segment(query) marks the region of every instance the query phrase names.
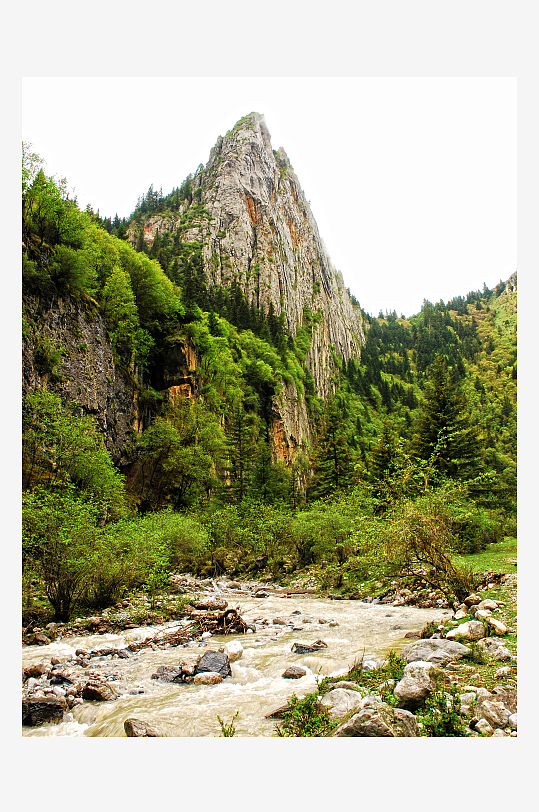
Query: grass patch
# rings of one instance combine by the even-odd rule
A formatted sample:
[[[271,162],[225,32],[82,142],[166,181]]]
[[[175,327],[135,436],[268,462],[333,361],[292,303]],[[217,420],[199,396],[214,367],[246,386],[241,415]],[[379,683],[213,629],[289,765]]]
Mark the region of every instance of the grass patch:
[[[480,572],[489,570],[495,573],[515,573],[518,567],[510,560],[517,558],[517,539],[507,537],[503,541],[495,543],[489,544],[484,551],[467,555],[453,555],[453,563],[458,566],[471,568],[474,572]]]

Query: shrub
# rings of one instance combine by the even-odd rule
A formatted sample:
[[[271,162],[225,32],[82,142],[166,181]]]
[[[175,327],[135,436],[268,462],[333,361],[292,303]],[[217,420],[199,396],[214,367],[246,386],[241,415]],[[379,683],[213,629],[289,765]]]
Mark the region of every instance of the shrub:
[[[310,693],[300,700],[294,693],[288,702],[289,710],[283,712],[283,722],[276,727],[276,735],[282,737],[325,737],[338,725],[337,721],[332,721],[323,707],[319,705],[317,693]]]
[[[431,737],[461,737],[467,735],[460,716],[460,710],[461,704],[458,690],[454,685],[446,688],[437,687],[425,701],[424,709],[421,714],[417,714],[417,719],[422,725],[421,735]]]

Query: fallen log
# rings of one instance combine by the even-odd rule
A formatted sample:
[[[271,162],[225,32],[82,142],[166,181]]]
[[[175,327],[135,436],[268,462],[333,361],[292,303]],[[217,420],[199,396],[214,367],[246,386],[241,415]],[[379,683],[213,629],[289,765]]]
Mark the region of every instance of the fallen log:
[[[208,631],[215,635],[244,634],[249,629],[254,632],[256,628],[253,624],[249,624],[241,617],[236,609],[227,609],[223,611],[201,613],[193,612],[191,616],[193,618],[190,623],[174,630],[162,630],[155,635],[142,641],[130,643],[128,647],[130,651],[137,651],[143,648],[158,645],[169,645],[173,647],[180,646],[191,640],[199,634]]]

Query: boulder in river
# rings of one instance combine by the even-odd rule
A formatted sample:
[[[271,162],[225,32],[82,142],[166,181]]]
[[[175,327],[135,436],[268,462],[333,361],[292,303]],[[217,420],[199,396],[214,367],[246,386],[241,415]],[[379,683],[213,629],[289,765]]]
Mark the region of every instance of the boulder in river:
[[[107,683],[88,682],[83,690],[83,698],[88,700],[99,701],[111,701],[115,700],[119,697],[119,693],[112,686]]]
[[[229,658],[226,654],[217,651],[207,650],[199,661],[195,670],[195,674],[199,674],[205,672],[217,672],[224,678],[232,675]]]
[[[220,683],[224,680],[220,673],[213,671],[207,671],[205,672],[197,673],[194,678],[193,683],[196,685],[211,685]]]
[[[323,640],[318,640],[311,644],[294,643],[291,650],[294,653],[302,654],[313,653],[319,651],[324,648],[327,648],[327,644]]]
[[[221,653],[224,653],[229,658],[229,662],[233,662],[237,661],[242,658],[243,652],[243,647],[240,641],[236,640],[235,641],[231,641],[225,644]]]
[[[133,718],[129,718],[124,721],[124,729],[127,737],[165,737],[165,734],[150,725],[146,722]]]
[[[286,679],[298,679],[306,675],[307,672],[306,669],[298,666],[290,666],[283,672],[282,677]]]
[[[163,665],[158,667],[155,673],[153,673],[151,678],[164,682],[180,682],[182,675],[182,669],[181,665],[177,667],[169,665]]]
[[[46,697],[37,699],[23,699],[22,704],[22,726],[39,726],[45,723],[52,723],[57,724],[62,721],[64,712],[64,704],[55,697]]]

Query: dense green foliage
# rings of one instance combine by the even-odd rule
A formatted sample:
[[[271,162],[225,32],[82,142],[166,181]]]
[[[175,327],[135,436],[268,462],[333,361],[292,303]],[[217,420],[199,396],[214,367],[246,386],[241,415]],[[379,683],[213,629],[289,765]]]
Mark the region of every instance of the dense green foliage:
[[[24,562],[29,574],[42,578],[57,617],[67,617],[77,607],[102,607],[135,587],[156,590],[173,568],[204,574],[266,573],[281,580],[306,567],[316,567],[323,587],[352,595],[371,594],[396,573],[426,580],[450,599],[467,587],[467,574],[451,564],[453,552],[472,553],[516,531],[516,324],[514,300],[503,284],[444,303],[424,303],[421,313],[408,320],[391,313],[371,319],[361,359],[334,358],[333,394],[326,403],[318,397],[306,362],[313,330],[322,315],[304,308],[303,325],[292,337],[282,316],[260,310],[248,301],[234,275],[226,289],[213,284],[203,266],[202,243],[184,238],[192,224],[208,222],[201,191],[206,181],[202,167],[168,195],[149,189],[128,220],[101,218],[89,208],[83,212],[69,196],[66,182],[45,176],[40,158],[23,145],[23,287],[41,297],[77,297],[103,316],[116,360],[135,371],[139,398],[149,405],[151,419],[129,448],[132,463],[119,475],[95,422],[80,407],[42,389],[26,397],[23,409]],[[306,404],[315,440],[288,464],[272,455],[274,402],[293,390]],[[188,340],[196,350],[198,395],[174,403],[159,396],[162,361]],[[63,346],[23,325],[23,340],[33,342],[34,366],[51,384],[60,383]],[[163,221],[152,240],[146,240],[145,221],[155,213]],[[227,262],[224,252],[213,261]]]

